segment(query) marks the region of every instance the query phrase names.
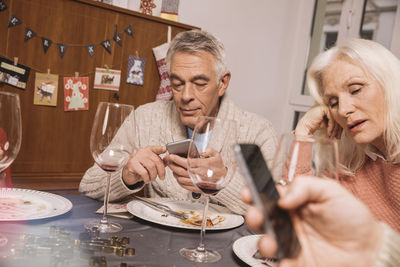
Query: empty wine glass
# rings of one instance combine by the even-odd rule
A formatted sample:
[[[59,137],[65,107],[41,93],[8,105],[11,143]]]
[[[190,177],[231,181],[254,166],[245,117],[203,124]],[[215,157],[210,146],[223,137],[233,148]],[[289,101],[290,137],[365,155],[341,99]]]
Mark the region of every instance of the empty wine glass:
[[[283,134],[280,139],[279,144],[272,163],[271,172],[276,182],[283,184],[291,183],[295,177],[299,175],[312,175],[320,177],[338,178],[338,148],[336,140],[314,136],[297,136],[293,134]]]
[[[129,156],[131,148],[122,144],[118,140],[118,134],[124,129],[120,127],[124,124],[134,124],[134,110],[133,106],[114,103],[101,102],[98,106],[92,128],[90,139],[90,149],[93,157],[97,165],[102,169],[107,172],[107,177],[104,200],[104,207],[103,216],[100,221],[92,221],[85,224],[86,229],[97,228],[102,233],[113,233],[122,230],[122,226],[120,224],[113,222],[109,222],[107,215],[107,209],[109,197],[110,184],[111,174],[124,166]]]
[[[182,248],[179,253],[186,258],[192,261],[205,263],[206,262],[215,262],[221,259],[221,255],[217,251],[205,249],[204,239],[209,201],[211,196],[215,195],[221,190],[226,187],[232,178],[236,170],[236,164],[234,155],[233,146],[236,142],[236,122],[231,120],[222,120],[217,118],[204,116],[199,118],[195,127],[188,153],[188,172],[194,185],[200,190],[205,197],[205,202],[200,237],[200,243],[197,248]]]
[[[2,186],[5,185],[4,176],[4,172],[11,164],[15,159],[20,149],[22,136],[21,113],[19,95],[11,93],[5,92],[0,92],[0,187],[4,187]]]

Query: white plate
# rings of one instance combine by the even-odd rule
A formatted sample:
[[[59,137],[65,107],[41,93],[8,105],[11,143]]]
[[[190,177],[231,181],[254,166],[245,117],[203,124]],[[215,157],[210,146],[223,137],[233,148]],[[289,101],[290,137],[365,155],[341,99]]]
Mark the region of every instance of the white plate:
[[[0,188],[0,221],[15,221],[32,220],[48,218],[63,214],[71,210],[72,204],[69,200],[61,196],[50,193],[40,191],[15,188]]]
[[[242,261],[251,266],[260,267],[264,267],[269,266],[265,264],[264,260],[254,258],[253,256],[256,252],[258,249],[257,245],[259,238],[263,235],[248,235],[250,236],[245,236],[238,239],[234,242],[232,246],[233,250],[237,257],[241,259]],[[267,263],[271,265],[270,266],[274,267],[278,264],[269,262]]]
[[[201,226],[190,225],[183,223],[177,218],[170,215],[165,216],[165,214],[150,207],[138,200],[133,200],[127,204],[127,210],[134,215],[142,219],[163,225],[187,229],[201,229]],[[233,214],[227,209],[218,205],[210,204],[209,207],[208,214],[224,216],[225,220],[211,227],[207,227],[206,230],[217,230],[228,229],[233,228],[239,226],[244,223],[244,218],[239,215]],[[186,211],[184,212],[196,211],[202,213],[204,205],[200,202],[184,201],[162,200],[162,203],[168,205],[172,209],[176,211]],[[157,201],[156,199],[152,199],[153,201]]]

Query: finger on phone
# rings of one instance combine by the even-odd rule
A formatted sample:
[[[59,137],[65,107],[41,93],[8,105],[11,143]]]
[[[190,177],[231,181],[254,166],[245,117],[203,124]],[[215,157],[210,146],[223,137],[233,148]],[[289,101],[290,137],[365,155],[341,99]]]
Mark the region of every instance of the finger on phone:
[[[253,206],[249,207],[246,213],[246,222],[249,226],[251,228],[257,230],[261,230],[264,218],[262,217],[264,217],[261,211],[257,208]]]
[[[252,200],[251,192],[248,187],[245,186],[241,191],[241,197],[244,202],[248,204],[249,204],[253,201]]]
[[[258,247],[261,254],[265,257],[274,257],[275,253],[276,254],[278,247],[276,242],[274,238],[267,235],[265,235],[261,237],[258,242]]]

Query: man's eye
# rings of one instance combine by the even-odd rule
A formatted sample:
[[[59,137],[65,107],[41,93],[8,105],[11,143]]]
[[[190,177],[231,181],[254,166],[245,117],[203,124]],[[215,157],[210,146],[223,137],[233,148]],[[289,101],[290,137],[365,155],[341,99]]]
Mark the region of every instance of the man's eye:
[[[198,87],[203,87],[207,85],[206,83],[193,83]]]
[[[172,83],[172,87],[175,89],[177,89],[181,88],[183,84],[176,84]]]

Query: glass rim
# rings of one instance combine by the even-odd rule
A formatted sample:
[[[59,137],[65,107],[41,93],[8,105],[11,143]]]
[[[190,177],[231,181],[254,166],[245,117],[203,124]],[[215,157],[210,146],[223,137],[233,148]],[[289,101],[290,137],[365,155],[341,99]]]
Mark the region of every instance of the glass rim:
[[[325,143],[337,143],[337,141],[336,139],[332,139],[324,136],[310,135],[297,135],[294,133],[283,133],[285,134],[281,134],[280,138],[281,140],[284,136],[293,137],[295,141],[312,142],[321,142],[321,141]]]
[[[102,104],[114,106],[128,107],[132,107],[134,110],[134,106],[129,104],[125,104],[110,102],[109,102],[102,101],[98,103],[98,107],[99,106]]]

